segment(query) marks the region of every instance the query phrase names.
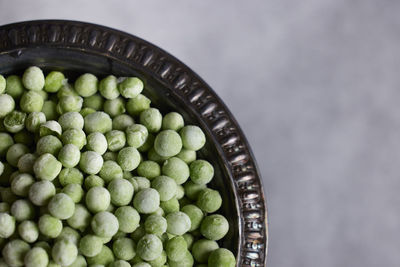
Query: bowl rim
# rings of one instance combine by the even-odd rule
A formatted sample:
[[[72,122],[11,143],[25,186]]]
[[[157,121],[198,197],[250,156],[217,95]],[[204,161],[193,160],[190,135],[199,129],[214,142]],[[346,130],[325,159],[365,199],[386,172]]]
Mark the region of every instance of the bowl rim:
[[[207,129],[214,142],[219,145],[217,149],[226,165],[233,186],[235,198],[239,199],[237,208],[241,216],[239,220],[239,246],[237,266],[266,266],[268,245],[268,227],[267,206],[260,173],[252,151],[248,142],[236,120],[225,104],[208,84],[190,68],[179,60],[161,48],[132,34],[97,24],[71,20],[32,20],[13,23],[0,26],[0,54],[8,53],[26,48],[46,46],[55,47],[78,48],[87,51],[103,54],[116,59],[127,62],[154,78],[164,86],[178,94],[190,108],[194,109],[203,127]]]

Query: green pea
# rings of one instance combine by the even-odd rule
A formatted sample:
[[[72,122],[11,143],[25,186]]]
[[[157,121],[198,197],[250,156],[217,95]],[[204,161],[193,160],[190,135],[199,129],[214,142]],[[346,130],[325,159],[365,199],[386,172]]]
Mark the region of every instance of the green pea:
[[[133,98],[130,98],[126,105],[126,108],[128,112],[131,116],[135,116],[139,115],[142,111],[149,109],[150,107],[151,100],[145,96],[141,94],[140,94]]]
[[[117,130],[113,130],[111,131],[106,133],[105,137],[106,137],[108,145],[108,149],[113,152],[121,150],[125,145],[126,143],[126,137],[124,132]]]
[[[108,76],[100,81],[99,86],[99,91],[102,96],[107,99],[111,99],[110,100],[117,98],[119,96],[119,92],[117,86],[117,79],[115,76],[111,75]]]
[[[83,129],[84,124],[84,120],[82,115],[78,112],[68,112],[63,114],[62,114],[58,120],[59,123],[64,131],[70,129],[75,128],[79,129]]]
[[[146,141],[149,135],[148,133],[148,129],[144,126],[140,124],[134,124],[126,128],[126,130],[127,142],[129,146],[137,148],[141,147]]]
[[[44,180],[45,181],[40,181],[36,182],[30,186],[29,191],[29,198],[32,203],[38,206],[42,206],[47,205],[51,198],[55,195],[56,191],[55,186],[50,181]]]
[[[120,114],[113,118],[112,123],[112,129],[115,130],[125,131],[128,127],[134,124],[134,119],[130,116],[126,114]]]
[[[65,77],[63,73],[58,71],[52,71],[46,76],[45,81],[44,90],[50,93],[55,93],[59,91],[63,85],[63,84],[65,81]]]
[[[7,114],[4,119],[3,124],[7,131],[12,133],[16,133],[22,130],[24,127],[26,117],[26,113],[14,110]],[[0,106],[1,104],[1,98],[0,100]]]
[[[44,75],[41,69],[35,66],[32,66],[25,70],[25,71],[23,75],[22,80],[24,87],[30,90],[37,91],[39,91],[43,89],[45,82],[45,80]]]
[[[36,145],[36,150],[38,155],[42,155],[48,153],[53,155],[57,155],[62,148],[62,142],[56,137],[52,135],[48,135],[41,137],[38,141]]]
[[[103,165],[103,159],[100,154],[97,153],[93,151],[87,151],[83,153],[82,152],[79,165],[82,171],[83,170],[85,173],[90,174],[95,174],[99,173]]]
[[[123,207],[119,207],[115,212],[115,216],[117,217],[119,224],[119,231],[121,231],[125,233],[131,233],[135,231],[139,226],[140,217],[138,212],[133,208],[129,206],[125,206]]]
[[[81,154],[79,148],[73,144],[66,144],[65,146],[61,148],[58,154],[58,159],[64,167],[68,168],[72,168],[78,165],[80,158]]]
[[[209,183],[212,179],[214,175],[214,169],[212,165],[208,162],[204,160],[194,160],[190,165],[190,177],[193,182],[197,184],[205,184]]]
[[[112,247],[115,257],[121,260],[125,260],[128,261],[132,259],[133,259],[136,254],[135,248],[135,244],[133,240],[129,238],[122,237],[115,240]]]
[[[6,154],[8,150],[14,143],[14,141],[12,137],[8,133],[4,133],[0,132],[0,157],[4,157]]]
[[[62,133],[61,139],[63,144],[65,145],[68,144],[72,144],[76,146],[80,149],[82,149],[86,144],[86,137],[85,132],[80,129],[72,128],[74,129],[69,129]]]
[[[34,112],[40,112],[42,109],[44,102],[44,100],[40,94],[34,91],[28,91],[23,94],[21,99],[20,102],[20,107],[23,111],[27,113]]]
[[[111,237],[117,233],[119,226],[118,219],[112,213],[105,211],[104,211],[97,213],[93,218],[91,224],[92,229],[94,233],[98,236],[103,237]]]
[[[76,259],[78,255],[78,250],[76,246],[76,245],[71,242],[65,240],[61,240],[56,242],[53,246],[52,251],[52,257],[55,262],[63,266],[67,266],[73,263]]]
[[[178,261],[182,260],[185,256],[187,249],[187,244],[185,240],[182,236],[177,236],[168,240],[166,244],[166,253],[169,259],[174,261]]]
[[[146,127],[150,133],[158,132],[161,128],[162,124],[162,116],[159,110],[155,108],[148,108],[140,113],[140,123]]]
[[[107,188],[110,193],[111,197],[111,202],[116,206],[123,206],[128,205],[131,201],[133,197],[134,189],[131,183],[128,181],[124,179],[113,179],[109,184]]]
[[[5,92],[13,98],[17,100],[19,100],[24,92],[25,91],[24,87],[22,83],[22,79],[19,76],[13,75],[9,76],[8,76],[6,80],[6,88]]]
[[[234,256],[232,252],[224,248],[221,248],[214,250],[210,255],[208,259],[208,266],[213,267],[232,267],[236,266],[236,261]]]
[[[171,112],[167,114],[166,114],[163,119],[162,122],[162,129],[165,130],[170,130],[179,131],[184,125],[184,121],[182,115],[176,112]]]
[[[86,235],[80,240],[79,245],[79,252],[83,254],[84,256],[89,257],[93,257],[97,255],[101,252],[103,245],[102,239],[94,235]]]
[[[6,88],[6,80],[3,75],[0,75],[0,94],[3,94]]]
[[[120,94],[126,98],[134,98],[138,96],[142,91],[144,86],[142,81],[139,78],[135,77],[128,77],[118,84],[118,87]]]
[[[201,239],[193,243],[192,253],[195,260],[200,263],[207,263],[210,254],[215,250],[219,248],[219,247],[218,243],[212,240],[202,239]]]
[[[25,266],[30,267],[47,267],[49,260],[49,258],[47,252],[42,248],[38,247],[34,247],[25,255],[24,260]]]
[[[102,155],[107,151],[108,145],[106,137],[101,133],[97,132],[96,132],[89,134],[87,137],[87,143],[86,148],[89,150],[94,151]]]
[[[176,182],[171,178],[167,176],[159,176],[152,180],[151,184],[152,188],[156,189],[158,192],[160,196],[160,200],[163,201],[167,201],[174,197],[176,192],[177,188]]]
[[[0,238],[8,238],[14,233],[16,226],[15,222],[15,218],[4,212],[0,212]]]
[[[191,221],[191,227],[189,231],[193,231],[198,229],[204,217],[203,211],[196,206],[191,204],[190,204],[183,207],[182,207],[181,211],[188,215]]]
[[[70,227],[66,226],[65,228],[64,226],[61,232],[57,237],[55,240],[55,242],[62,240],[67,240],[65,241],[71,242],[77,246],[80,239],[80,233],[79,233],[74,229]]]
[[[194,260],[192,255],[188,250],[187,252],[186,250],[185,255],[180,261],[173,261],[171,260],[168,262],[170,267],[189,267],[193,266],[194,262]]]
[[[160,165],[156,162],[154,161],[148,160],[146,161],[142,161],[138,166],[137,171],[138,175],[145,177],[151,180],[152,179],[161,175],[161,169]]]
[[[14,194],[18,196],[25,197],[27,197],[31,186],[35,181],[34,177],[32,175],[25,173],[21,173],[17,175],[16,175],[14,179],[11,182],[11,189]]]
[[[73,200],[66,194],[62,193],[58,193],[51,199],[48,205],[48,209],[51,215],[57,218],[64,220],[70,218],[74,214],[75,208],[75,204]]]
[[[185,196],[191,200],[195,201],[196,200],[198,199],[198,196],[201,191],[206,188],[206,185],[204,184],[196,184],[191,181],[189,181],[184,184]]]
[[[98,94],[94,94],[94,95],[87,97],[84,98],[83,107],[88,108],[90,108],[96,110],[102,110],[103,108],[104,103],[104,99],[99,95]]]
[[[57,109],[57,105],[55,102],[48,100],[46,101],[44,101],[43,106],[41,112],[45,115],[45,119],[49,120],[53,120],[57,119],[59,115]]]
[[[188,126],[183,127],[180,133],[182,139],[183,147],[190,150],[196,151],[202,148],[204,145],[206,141],[205,136],[202,130],[197,126],[192,125],[188,125]]]
[[[141,213],[147,214],[155,212],[159,207],[160,203],[160,196],[158,192],[154,189],[150,188],[146,188],[139,191],[134,197],[133,204],[136,210]]]
[[[227,233],[229,229],[229,225],[228,222],[224,216],[217,214],[213,214],[215,215],[206,216],[202,221],[200,230],[202,235],[208,239],[213,240],[219,240],[223,238]]]
[[[210,213],[212,213],[216,211],[221,207],[222,203],[222,198],[218,191],[212,189],[206,188],[199,192],[197,202],[196,201],[197,206],[205,212]]]
[[[167,222],[168,226],[167,228],[167,232],[174,235],[182,235],[190,230],[191,226],[191,221],[189,217],[189,216],[182,212],[177,212],[169,213],[166,217]]]
[[[72,183],[67,185],[62,189],[62,193],[63,193],[69,196],[74,202],[75,203],[79,203],[82,199],[84,195],[84,191],[81,186],[82,185]]]
[[[172,157],[172,158],[167,159],[164,163],[162,167],[162,173],[167,176],[173,178],[178,185],[185,183],[189,177],[190,172],[189,169],[188,165],[182,160],[176,157]]]
[[[123,178],[123,171],[121,167],[116,162],[111,160],[106,160],[108,161],[105,161],[100,171],[99,176],[107,183],[108,183],[115,179],[119,179]]]
[[[111,197],[109,192],[105,188],[99,186],[90,188],[86,195],[86,197],[85,201],[86,205],[91,212],[96,213],[103,211],[107,209],[111,202]]]
[[[172,130],[164,130],[157,135],[154,142],[154,148],[156,152],[160,155],[164,157],[170,157],[175,155],[179,153],[182,147],[182,141],[178,133]]]
[[[88,265],[92,266],[95,265],[107,266],[114,261],[114,257],[113,253],[110,248],[106,247],[108,246],[103,245],[102,249],[101,249],[100,253],[95,256],[91,257],[87,257],[87,261]]]
[[[63,96],[60,98],[56,108],[58,113],[61,114],[67,113],[70,112],[79,112],[81,109],[83,104],[83,100],[82,97],[73,95],[66,95],[68,96]]]
[[[50,215],[46,214],[44,214],[39,218],[39,222],[38,225],[40,233],[46,236],[51,238],[55,238],[59,236],[61,233],[63,226],[61,220]]]
[[[81,204],[76,204],[75,207],[73,215],[69,218],[67,220],[68,225],[75,229],[80,230],[78,231],[84,232],[90,224],[92,217],[90,213],[87,209],[86,207]]]
[[[145,221],[144,225],[146,232],[150,234],[154,234],[158,236],[160,236],[167,231],[167,223],[166,219],[159,215],[150,215]]]
[[[154,260],[160,256],[161,256],[163,250],[163,246],[161,241],[156,235],[150,234],[145,234],[138,242],[137,247],[136,249],[139,256],[144,260],[149,261]]]
[[[171,198],[171,199],[167,201],[163,201],[160,203],[160,207],[162,208],[165,213],[166,214],[167,214],[179,211],[180,207],[180,205],[177,199],[175,198]]]
[[[131,171],[135,169],[136,169],[140,162],[140,154],[135,147],[126,147],[124,148],[123,148],[119,151],[117,160],[119,165],[121,166],[122,170],[127,171]]]
[[[4,247],[2,251],[3,258],[5,262],[9,266],[23,266],[24,264],[24,258],[28,252],[29,252],[30,248],[29,244],[19,239],[15,239],[10,241],[4,246]]]
[[[97,92],[98,88],[98,80],[96,76],[92,74],[88,73],[82,75],[76,80],[74,85],[76,92],[80,95],[84,97],[88,97],[93,95]]]
[[[106,100],[104,104],[104,111],[108,114],[113,118],[124,113],[125,113],[126,109],[125,108],[125,101],[121,98],[115,98],[117,99],[110,100]]]
[[[90,188],[100,186],[98,187],[103,187],[105,183],[103,179],[100,177],[96,175],[90,175],[86,177],[84,181],[84,186],[86,190],[89,190]]]
[[[112,129],[112,121],[109,115],[103,112],[96,112],[86,116],[84,119],[84,126],[85,132],[89,134],[95,132],[99,132],[104,134]]]

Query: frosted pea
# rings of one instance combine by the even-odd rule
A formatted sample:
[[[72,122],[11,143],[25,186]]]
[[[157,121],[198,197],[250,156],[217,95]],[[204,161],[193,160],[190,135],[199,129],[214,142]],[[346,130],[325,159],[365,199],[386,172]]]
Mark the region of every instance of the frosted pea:
[[[14,217],[16,221],[20,222],[26,220],[30,220],[34,218],[35,214],[35,209],[33,205],[28,201],[24,199],[19,199],[14,202],[11,206],[11,207],[10,211],[12,216]]]
[[[74,214],[75,208],[75,204],[73,200],[66,194],[62,193],[58,193],[51,199],[48,205],[48,209],[51,215],[57,218],[64,220],[70,218]]]
[[[160,205],[160,206],[166,214],[167,214],[179,211],[180,205],[177,199],[175,198],[171,198],[170,200],[161,202]]]
[[[76,204],[75,207],[73,215],[69,218],[67,220],[68,225],[75,229],[76,229],[82,232],[90,225],[91,219],[92,217],[86,207],[81,204]]]
[[[139,78],[135,77],[128,77],[118,84],[118,87],[120,94],[126,98],[134,98],[138,96],[142,91],[144,86],[142,81]]]
[[[55,93],[59,91],[63,85],[63,84],[65,81],[65,77],[63,73],[58,71],[52,71],[46,76],[45,81],[44,90],[47,92],[51,93]]]
[[[72,144],[67,144],[61,148],[58,154],[58,159],[64,167],[68,168],[72,168],[78,165],[80,158],[81,154],[79,149],[76,145]]]
[[[104,245],[103,246],[100,252],[96,256],[92,257],[86,257],[88,265],[92,266],[95,265],[108,266],[108,264],[112,263],[114,260],[115,259],[111,249]]]
[[[147,214],[155,212],[159,207],[160,203],[160,197],[158,192],[154,189],[150,188],[146,188],[139,191],[134,197],[133,204],[136,210],[140,213]]]
[[[124,179],[113,179],[109,184],[107,188],[111,196],[111,202],[116,206],[123,206],[128,205],[131,201],[133,196],[134,190],[132,184],[128,181]]]
[[[81,239],[79,243],[79,252],[83,254],[84,256],[89,257],[93,257],[97,255],[101,252],[103,245],[102,239],[94,235],[87,235],[82,238]]]
[[[84,181],[84,186],[86,190],[89,190],[90,188],[100,186],[98,187],[103,187],[105,183],[103,179],[100,177],[96,175],[90,175],[86,177]]]
[[[89,150],[94,151],[102,155],[107,151],[108,145],[106,137],[101,133],[97,132],[96,132],[89,134],[87,137],[87,143],[86,148]]]
[[[199,192],[197,202],[196,201],[197,206],[205,212],[210,213],[212,213],[216,211],[220,208],[222,204],[222,200],[221,196],[218,191],[211,189],[207,188]]]
[[[22,95],[25,90],[23,84],[22,85],[22,80],[19,76],[15,75],[11,75],[6,78],[6,88],[5,92],[13,98],[18,100],[19,99],[20,99]]]
[[[61,171],[58,178],[59,181],[62,186],[66,186],[70,184],[77,184],[81,185],[83,182],[83,174],[76,168],[65,168],[61,170]]]
[[[80,149],[82,149],[85,144],[86,146],[86,136],[84,131],[80,129],[73,128],[73,129],[66,130],[62,135],[61,138],[62,142],[64,145],[68,144],[72,144],[76,146]]]
[[[88,97],[93,95],[97,92],[98,88],[98,80],[96,76],[92,74],[88,73],[86,73],[77,78],[75,82],[74,87],[77,93],[82,96],[84,97]]]
[[[99,173],[103,165],[103,159],[100,154],[97,153],[93,151],[87,151],[83,153],[82,152],[79,165],[82,171],[83,171],[88,174],[95,174]]]
[[[94,113],[87,115],[84,119],[84,128],[86,133],[99,132],[104,134],[112,129],[112,121],[109,115],[103,112],[94,112]]]
[[[29,189],[29,198],[35,205],[40,206],[46,205],[55,194],[56,191],[54,185],[50,182],[45,180],[43,181],[39,181],[34,183]]]
[[[73,263],[76,259],[78,255],[78,250],[76,246],[76,245],[69,241],[65,240],[59,240],[53,245],[52,252],[52,257],[55,262],[63,266],[67,266]]]
[[[119,179],[123,178],[123,173],[122,168],[114,161],[109,160],[105,161],[100,171],[99,176],[107,183],[108,183],[115,179]]]
[[[168,240],[165,247],[166,253],[169,260],[178,261],[182,260],[185,256],[187,249],[187,244],[185,240],[182,236],[177,236]]]
[[[148,134],[148,136],[145,142],[142,146],[138,147],[138,151],[142,152],[145,153],[143,152],[147,152],[152,148],[153,148],[155,137],[153,134]]]
[[[63,228],[61,232],[57,237],[55,241],[65,240],[71,242],[77,246],[80,239],[80,233],[79,233],[74,229],[70,227],[67,226]]]
[[[38,91],[42,90],[45,84],[45,78],[43,73],[41,69],[35,66],[30,66],[32,67],[27,68],[24,73],[22,77],[22,82],[25,88],[29,90]]]
[[[25,173],[33,173],[33,165],[37,158],[37,156],[33,154],[29,153],[26,154],[21,156],[18,161],[17,166],[19,171]]]
[[[135,169],[136,169],[140,162],[140,154],[135,147],[126,147],[124,148],[123,148],[119,151],[117,160],[119,165],[121,166],[122,170],[127,171],[131,171]]]
[[[115,152],[107,151],[109,152],[104,153],[103,156],[104,161],[108,161],[110,160],[116,162],[117,160],[117,156],[119,155]]]
[[[67,185],[62,189],[62,193],[64,193],[68,195],[74,202],[75,203],[79,203],[82,199],[84,194],[84,190],[82,189],[81,185],[72,183]]]
[[[135,244],[133,240],[129,238],[123,237],[115,240],[112,247],[115,257],[119,259],[128,261],[132,259],[133,259],[136,254],[135,248]]]
[[[70,129],[75,128],[79,129],[83,129],[84,124],[84,120],[82,115],[78,112],[67,112],[60,116],[61,117],[57,120],[64,131]]]
[[[45,114],[45,118],[48,120],[55,120],[59,115],[57,111],[57,105],[55,102],[48,100],[46,102],[45,100],[41,111],[41,112]]]
[[[192,125],[188,125],[188,126],[183,127],[180,133],[182,139],[183,147],[187,149],[196,151],[200,149],[205,145],[206,139],[204,134],[202,130],[197,126]]]
[[[145,142],[148,137],[148,130],[144,125],[138,124],[134,124],[126,128],[126,130],[127,142],[129,146],[137,148],[141,147]]]
[[[61,114],[63,114],[69,112],[79,112],[81,109],[83,104],[83,100],[82,97],[78,96],[70,95],[66,95],[68,96],[63,96],[60,98],[56,108],[58,113]]]
[[[42,109],[44,102],[44,100],[40,94],[34,91],[26,91],[22,96],[20,102],[20,106],[21,110],[27,113],[34,112],[40,112]]]
[[[124,147],[126,142],[126,137],[124,132],[117,130],[113,130],[111,131],[106,133],[105,136],[107,140],[108,146],[108,150],[113,151],[118,151]]]
[[[176,192],[176,188],[177,186],[174,180],[171,178],[167,176],[157,176],[151,183],[152,188],[156,189],[158,192],[160,196],[160,200],[163,201],[167,201],[174,197]]]
[[[15,222],[15,218],[4,212],[0,212],[0,238],[9,238],[15,231],[16,226]]]
[[[164,265],[167,261],[166,251],[162,251],[162,254],[158,257],[155,259],[151,261],[149,261],[150,265],[154,267],[164,267]]]
[[[119,92],[117,86],[117,78],[111,74],[100,81],[99,86],[99,91],[102,96],[106,99],[114,99],[118,97],[120,93]]]
[[[112,213],[105,211],[104,211],[97,213],[93,218],[91,224],[92,229],[94,233],[98,236],[103,237],[109,237],[114,235],[117,233],[119,226],[118,220]]]
[[[124,113],[125,113],[126,109],[125,108],[125,103],[123,99],[121,98],[115,98],[117,99],[110,100],[106,100],[104,103],[104,111],[108,114],[113,118]]]
[[[161,128],[162,122],[162,116],[159,110],[155,108],[148,108],[140,113],[140,123],[146,127],[150,133],[158,132]]]
[[[24,260],[25,265],[23,266],[30,267],[47,267],[49,260],[49,258],[47,252],[42,248],[38,247],[34,247],[25,255]]]
[[[14,110],[15,106],[15,102],[12,96],[11,96],[7,94],[1,94],[0,97],[0,118],[3,118],[8,114]]]
[[[183,198],[185,193],[184,191],[184,187],[181,185],[177,185],[177,189],[176,191],[175,198],[179,199],[178,200]]]
[[[227,233],[229,229],[229,224],[227,220],[224,216],[217,214],[213,214],[215,215],[206,216],[203,220],[201,224],[200,230],[202,235],[208,239],[213,240],[217,240],[215,241],[222,239]]]
[[[197,184],[205,184],[209,183],[212,179],[214,175],[214,169],[212,165],[208,162],[204,160],[194,160],[190,165],[190,177],[193,182]]]
[[[35,182],[35,180],[32,176],[32,175],[25,173],[21,173],[15,176],[15,177],[11,182],[11,189],[14,194],[19,196],[26,197],[28,196],[30,186]]]
[[[150,149],[149,150],[147,155],[148,157],[148,159],[156,162],[160,164],[162,164],[170,157],[165,157],[160,155],[155,151],[154,147]]]
[[[0,132],[0,157],[4,157],[6,154],[8,150],[14,143],[13,138],[9,135],[11,134]]]
[[[164,233],[166,232],[167,227],[167,223],[166,219],[159,215],[157,215],[153,214],[146,218],[144,225],[145,229],[146,232],[150,234],[154,234],[158,236],[160,236]]]
[[[85,202],[87,207],[91,212],[96,213],[106,210],[110,204],[111,200],[110,193],[105,188],[101,187],[97,186],[99,187],[94,187],[90,188],[86,195]]]
[[[192,253],[195,260],[200,263],[207,263],[210,254],[215,250],[219,248],[219,247],[218,243],[212,240],[202,239],[201,239],[193,243]]]
[[[96,110],[103,110],[104,100],[100,95],[96,94],[93,95],[88,97],[86,97],[84,98],[83,107],[88,108],[90,108]]]
[[[139,115],[142,111],[149,109],[150,107],[151,100],[142,94],[140,94],[135,97],[130,99],[129,100],[126,105],[127,110],[130,115],[133,116]]]
[[[160,165],[156,162],[155,161],[147,160],[148,161],[144,161],[140,162],[139,167],[138,165],[137,171],[138,175],[145,177],[149,179],[153,179],[156,177],[161,175],[161,169]]]
[[[162,122],[162,129],[165,130],[170,130],[179,131],[184,125],[184,121],[183,116],[176,112],[171,112],[167,114],[166,114],[163,119]]]
[[[87,265],[86,259],[81,255],[78,255],[74,262],[71,264],[66,267],[86,267]]]
[[[167,176],[173,178],[178,185],[185,183],[189,177],[189,173],[190,174],[188,165],[182,160],[176,157],[172,157],[172,158],[167,159],[164,163],[162,167],[162,173]]]
[[[59,236],[62,230],[63,226],[61,220],[50,215],[47,214],[43,214],[39,219],[39,220],[38,224],[40,233],[46,236],[51,238],[55,238]]]
[[[67,82],[66,81],[56,94],[57,98],[60,98],[64,96],[78,96],[78,93],[76,92],[71,84]]]
[[[182,207],[181,211],[188,215],[191,221],[191,227],[189,230],[189,231],[193,231],[199,228],[202,220],[204,216],[203,211],[196,206],[191,204],[190,204],[183,207]]]
[[[205,184],[201,184],[201,185],[193,183],[192,181],[189,181],[184,184],[185,196],[191,200],[195,201],[196,200],[197,200],[199,194],[202,190],[206,188],[206,186]]]
[[[139,240],[137,246],[136,250],[138,255],[144,260],[149,261],[153,260],[161,256],[163,250],[163,246],[161,241],[156,235],[150,234],[146,234]]]
[[[26,113],[14,110],[7,114],[4,119],[3,124],[7,131],[12,133],[16,133],[20,131],[24,128],[24,125],[26,117]],[[0,104],[1,106],[1,102]]]
[[[236,261],[234,256],[232,252],[227,249],[223,248],[219,248],[210,253],[208,260],[208,266],[213,267],[235,267],[236,265]]]
[[[170,157],[174,156],[179,153],[182,147],[182,142],[181,138],[178,133],[172,130],[164,130],[159,133],[156,137],[154,143],[154,148],[157,153],[161,156],[166,157]]]
[[[139,225],[140,218],[139,214],[135,209],[130,206],[125,206],[123,207],[119,207],[115,212],[115,216],[117,217],[119,224],[119,231],[121,231],[125,233],[131,233],[136,230]]]
[[[23,266],[24,264],[24,259],[25,255],[29,252],[30,248],[29,244],[19,239],[15,239],[10,241],[3,247],[2,254],[4,260],[8,266]]]
[[[115,130],[125,131],[128,127],[134,124],[134,119],[130,116],[126,114],[120,114],[113,118],[112,123],[112,129]]]
[[[52,135],[47,135],[42,137],[38,140],[38,141],[36,145],[36,151],[38,155],[42,155],[48,153],[52,154],[53,155],[58,155],[58,154],[62,147],[63,146],[61,141],[56,137]]]
[[[182,235],[190,230],[191,226],[191,221],[189,217],[189,216],[182,212],[177,212],[169,213],[166,217],[167,222],[168,226],[167,228],[167,232],[174,235]]]
[[[90,108],[84,107],[86,108],[82,108],[80,112],[79,112],[83,117],[84,118],[88,115],[96,112],[96,110],[92,108]]]
[[[138,176],[134,176],[133,178],[132,176],[133,182],[131,179],[130,181],[135,187],[135,182],[137,186],[137,188],[135,188],[135,192],[143,189],[148,188],[150,187],[151,183],[147,178]]]
[[[170,267],[192,267],[194,263],[194,260],[192,255],[188,250],[187,252],[186,250],[185,255],[180,261],[173,261],[171,260],[168,262]]]

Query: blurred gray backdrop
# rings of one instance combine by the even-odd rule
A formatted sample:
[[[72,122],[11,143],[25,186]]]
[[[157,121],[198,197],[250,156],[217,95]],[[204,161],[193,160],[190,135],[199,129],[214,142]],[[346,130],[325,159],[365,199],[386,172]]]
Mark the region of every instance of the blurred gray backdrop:
[[[269,207],[270,233],[269,266],[276,267],[322,266],[326,267],[349,266],[400,266],[400,15],[400,1],[348,0],[311,0],[295,1],[285,0],[215,1],[211,0],[193,1],[41,1],[1,0],[0,5],[0,25],[23,20],[50,18],[72,19],[98,23],[123,30],[141,37],[165,49],[186,63],[208,82],[226,103],[238,120],[253,148],[261,170]]]

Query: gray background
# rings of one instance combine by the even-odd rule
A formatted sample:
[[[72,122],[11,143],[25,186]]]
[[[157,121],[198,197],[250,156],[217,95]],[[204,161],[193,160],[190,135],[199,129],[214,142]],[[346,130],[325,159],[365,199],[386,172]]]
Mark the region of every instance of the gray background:
[[[107,25],[135,34],[165,49],[190,66],[214,88],[235,115],[252,145],[262,173],[269,206],[270,232],[269,267],[297,266],[400,266],[400,193],[400,50],[400,1],[338,0],[215,1],[209,0],[191,1],[0,1],[0,24],[23,20],[45,18],[76,19]]]

